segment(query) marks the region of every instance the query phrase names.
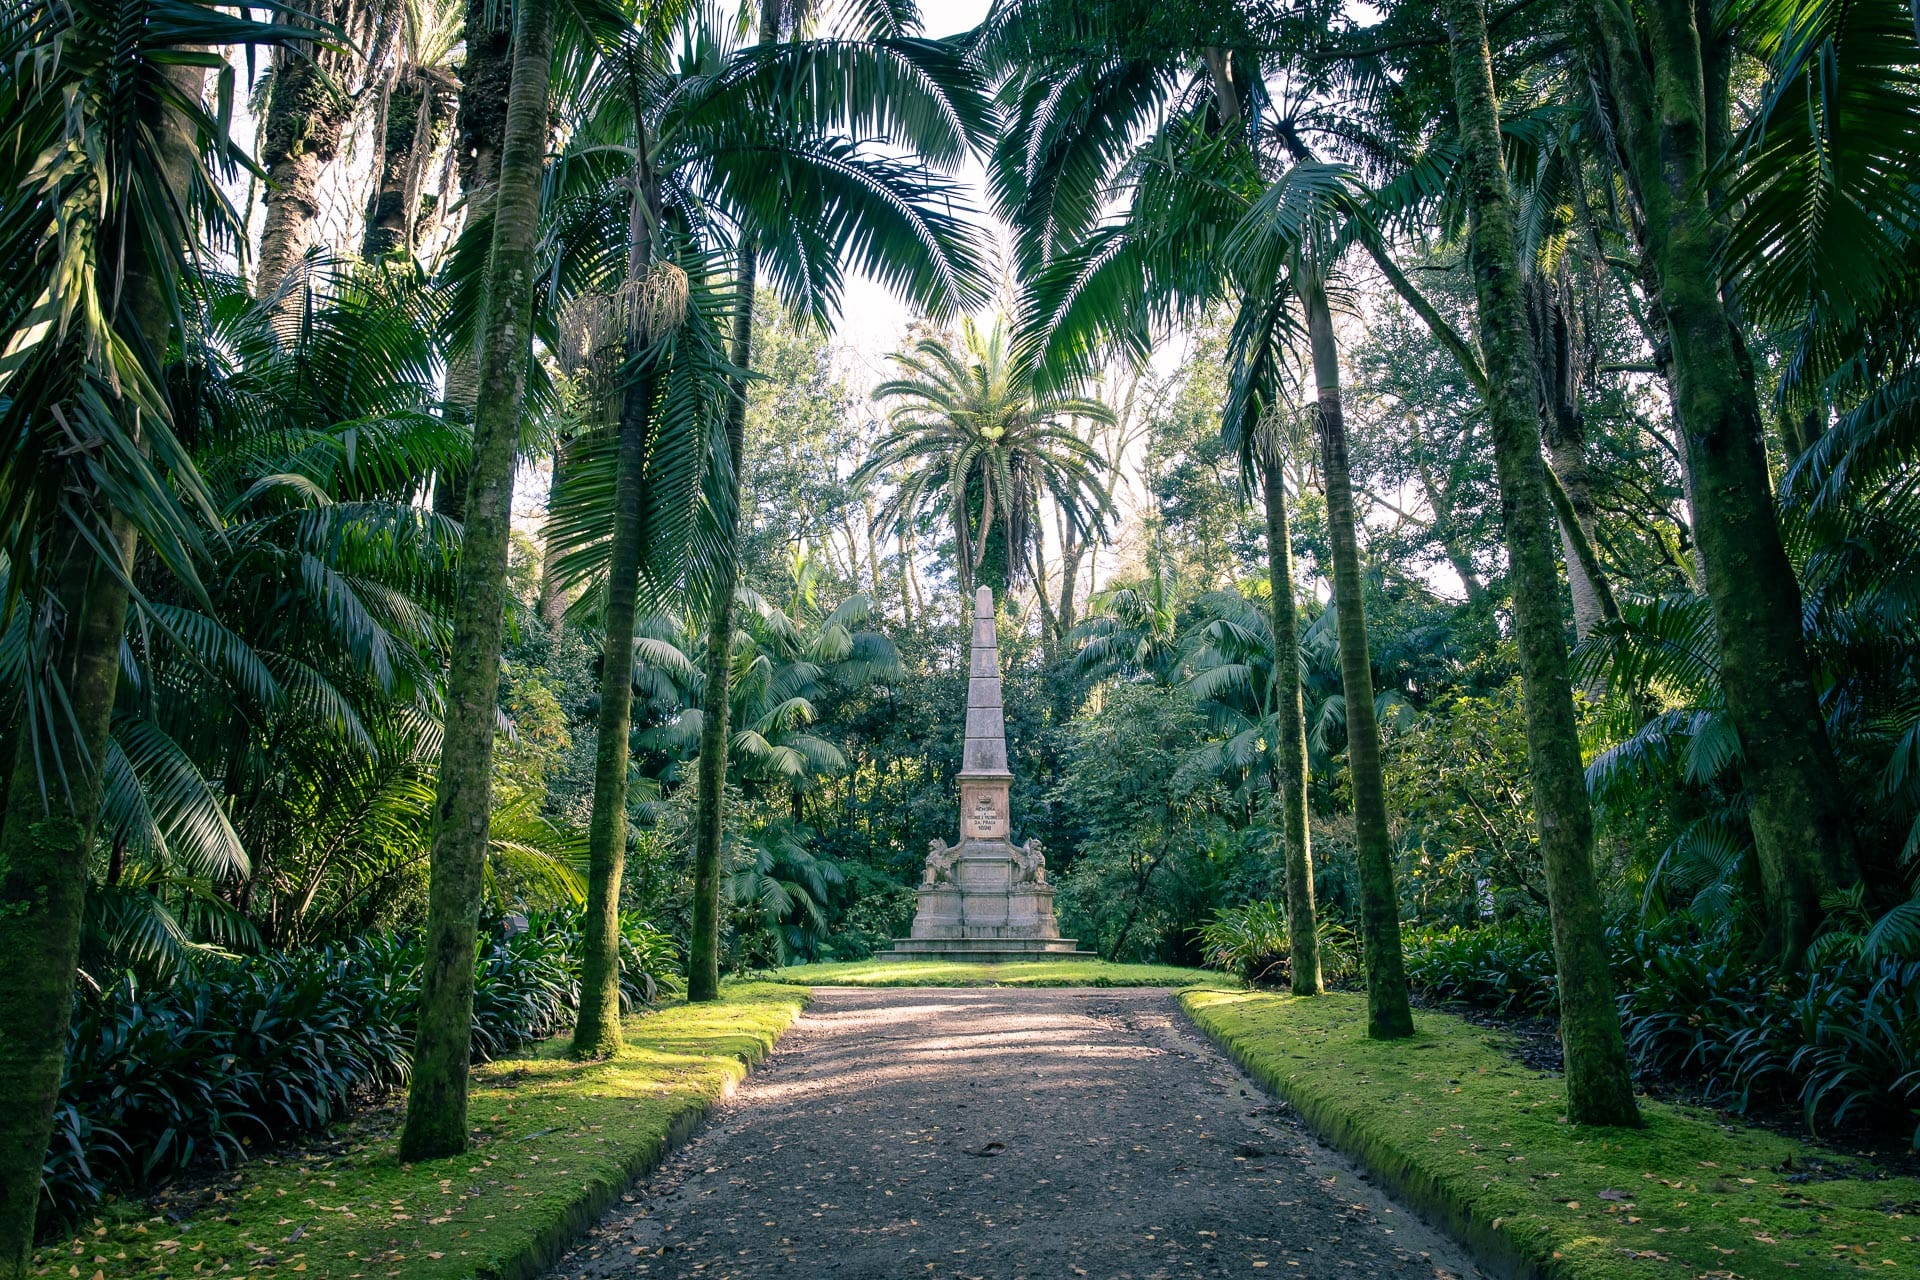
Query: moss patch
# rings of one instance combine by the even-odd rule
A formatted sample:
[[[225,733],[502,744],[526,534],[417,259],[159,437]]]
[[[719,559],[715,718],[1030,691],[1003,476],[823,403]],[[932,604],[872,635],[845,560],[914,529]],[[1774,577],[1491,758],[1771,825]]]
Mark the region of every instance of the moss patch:
[[[919,960],[876,960],[791,966],[772,975],[779,981],[816,985],[837,985],[871,987],[954,987],[977,986],[1041,987],[1200,987],[1239,989],[1239,980],[1219,972],[1166,965],[1121,964],[1089,959],[1062,959],[992,963],[968,963]]]
[[[625,1021],[626,1049],[610,1062],[578,1063],[565,1057],[565,1037],[475,1070],[469,1107],[474,1140],[466,1156],[406,1166],[394,1156],[395,1112],[373,1117],[327,1151],[309,1148],[248,1164],[225,1187],[211,1191],[185,1221],[147,1216],[99,1219],[76,1239],[41,1251],[34,1274],[104,1279],[237,1273],[311,1276],[318,1280],[400,1276],[413,1278],[527,1277],[539,1274],[636,1178],[685,1137],[711,1105],[769,1051],[807,1002],[804,988],[755,982],[728,985],[721,1003],[674,1006]]]
[[[1905,1275],[1920,1267],[1920,1182],[1828,1165],[1832,1153],[1765,1132],[1731,1127],[1712,1115],[1643,1100],[1646,1129],[1632,1133],[1566,1125],[1561,1079],[1529,1070],[1504,1051],[1497,1035],[1445,1014],[1417,1013],[1415,1038],[1388,1043],[1365,1039],[1363,997],[1335,993],[1314,1000],[1244,992],[1188,991],[1179,1000],[1193,1021],[1261,1082],[1296,1108],[1309,1125],[1476,1247],[1491,1265],[1507,1273],[1575,1277],[1783,1277],[1852,1272]]]

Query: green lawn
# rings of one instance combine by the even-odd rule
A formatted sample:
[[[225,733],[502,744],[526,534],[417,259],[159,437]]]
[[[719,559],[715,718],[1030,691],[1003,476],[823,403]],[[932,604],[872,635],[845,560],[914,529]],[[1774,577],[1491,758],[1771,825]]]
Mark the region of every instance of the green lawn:
[[[536,1276],[760,1058],[798,1015],[808,996],[802,987],[730,983],[722,1003],[675,1006],[626,1020],[626,1052],[611,1061],[583,1065],[564,1057],[564,1037],[476,1070],[469,1116],[478,1134],[466,1157],[404,1165],[393,1156],[394,1112],[382,1112],[352,1127],[329,1149],[321,1143],[247,1164],[230,1186],[215,1191],[182,1223],[148,1215],[144,1205],[120,1206],[121,1214],[97,1219],[78,1238],[41,1251],[35,1275],[116,1278],[220,1273],[300,1274],[322,1280],[362,1277]]]
[[[1102,960],[1078,958],[990,963],[968,963],[922,960],[871,960],[859,962],[795,965],[775,972],[774,980],[808,985],[892,987],[930,986],[1122,987],[1133,986],[1239,988],[1241,984],[1231,976],[1214,971],[1166,965],[1119,964]]]
[[[1335,994],[1312,1000],[1246,992],[1188,991],[1179,998],[1192,1019],[1270,1089],[1290,1102],[1315,1129],[1355,1156],[1490,1257],[1567,1277],[1783,1277],[1860,1271],[1905,1275],[1920,1266],[1920,1180],[1828,1175],[1819,1169],[1800,1182],[1819,1149],[1765,1132],[1731,1127],[1713,1115],[1647,1101],[1643,1132],[1575,1128],[1564,1122],[1562,1081],[1528,1069],[1503,1050],[1496,1034],[1446,1014],[1416,1014],[1416,1038],[1386,1043],[1365,1039],[1362,996]]]

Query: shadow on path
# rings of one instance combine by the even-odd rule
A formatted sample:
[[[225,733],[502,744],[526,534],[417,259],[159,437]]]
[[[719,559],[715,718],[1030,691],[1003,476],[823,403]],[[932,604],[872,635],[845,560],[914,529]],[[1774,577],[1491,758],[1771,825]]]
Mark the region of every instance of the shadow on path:
[[[1305,1133],[1289,1110],[1260,1091],[1185,1023],[1165,989],[823,989],[776,1054],[695,1139],[629,1195],[553,1277],[828,1277],[851,1280],[915,1277],[1092,1277],[1096,1280],[1225,1275],[1479,1277],[1466,1255]]]

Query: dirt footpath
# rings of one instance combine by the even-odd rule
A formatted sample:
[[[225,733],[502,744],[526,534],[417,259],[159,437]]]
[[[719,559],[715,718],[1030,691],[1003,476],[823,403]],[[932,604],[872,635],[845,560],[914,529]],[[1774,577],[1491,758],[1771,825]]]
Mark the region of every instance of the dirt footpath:
[[[633,1192],[552,1275],[556,1277],[833,1277],[851,1280],[915,1277],[1091,1277],[1102,1280],[1225,1275],[1478,1277],[1467,1256],[1304,1132],[1287,1108],[1265,1095],[1185,1023],[1165,990],[818,989],[813,1005],[765,1065],[690,1143]]]

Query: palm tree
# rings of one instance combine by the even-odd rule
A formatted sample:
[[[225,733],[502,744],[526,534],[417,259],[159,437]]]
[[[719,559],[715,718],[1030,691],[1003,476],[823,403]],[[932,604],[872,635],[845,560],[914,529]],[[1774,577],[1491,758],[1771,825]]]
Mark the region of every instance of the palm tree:
[[[319,213],[317,186],[323,170],[334,158],[363,92],[375,82],[398,24],[399,0],[328,0],[309,9],[309,19],[326,37],[289,42],[275,50],[260,135],[260,163],[266,174],[266,213],[253,280],[256,299],[274,298],[307,249],[311,225]]]
[[[1040,499],[1049,497],[1082,539],[1102,528],[1111,511],[1105,459],[1075,430],[1074,419],[1111,425],[1113,412],[1097,400],[1039,390],[1028,366],[1016,357],[1000,319],[985,335],[970,319],[963,321],[958,347],[947,337],[929,337],[890,358],[902,374],[875,387],[874,399],[894,402],[889,415],[890,430],[852,479],[856,487],[886,475],[895,486],[879,510],[881,519],[900,525],[941,507],[954,530],[957,571],[963,596],[981,579],[1001,591],[1031,573],[1041,548]]]
[[[371,259],[397,254],[413,255],[428,168],[445,140],[456,103],[457,83],[450,63],[460,32],[459,13],[449,0],[403,0],[400,45],[396,64],[381,86],[377,133],[379,146],[363,235],[362,255]],[[443,207],[453,194],[444,190],[440,196]]]
[[[1191,245],[1223,242],[1239,315],[1234,330],[1235,378],[1226,422],[1248,456],[1258,423],[1284,399],[1286,338],[1294,332],[1290,299],[1301,302],[1319,408],[1356,817],[1369,974],[1370,1029],[1377,1035],[1411,1031],[1398,952],[1390,856],[1371,703],[1354,695],[1372,691],[1362,627],[1337,359],[1326,286],[1343,250],[1357,242],[1482,390],[1489,386],[1476,355],[1388,257],[1373,218],[1373,199],[1343,168],[1318,162],[1306,140],[1318,132],[1373,158],[1392,153],[1358,121],[1342,120],[1324,83],[1330,62],[1308,58],[1289,107],[1249,128],[1250,145],[1237,140],[1242,104],[1266,101],[1270,70],[1213,49],[1204,58],[1212,103],[1156,149],[1136,154],[1130,216],[1085,234],[1085,246],[1044,264],[1045,316],[1062,337],[1036,339],[1061,348],[1068,369],[1090,346],[1089,331],[1137,341],[1157,312],[1208,292],[1207,263]],[[1568,787],[1564,756],[1571,739],[1571,702],[1529,716],[1543,840],[1560,840],[1567,875],[1566,962],[1577,979],[1562,994],[1583,1004],[1573,1018],[1594,1032],[1580,1041],[1596,1115],[1621,1116],[1610,1104],[1631,1094],[1622,1058],[1609,1050],[1619,1034],[1603,965],[1597,981],[1584,960],[1602,945],[1598,919],[1581,900],[1580,868],[1591,878],[1591,818],[1584,793]],[[1528,662],[1543,672],[1565,667],[1564,643],[1543,617],[1537,631],[1522,631]],[[1538,457],[1537,426],[1528,464],[1509,457],[1518,484],[1546,485]],[[1057,185],[1047,172],[1011,185],[1030,205]],[[1256,155],[1257,139],[1271,136],[1281,142],[1282,156]],[[1523,508],[1517,536],[1530,546],[1534,531]],[[1549,702],[1564,696],[1548,679],[1535,692]],[[1026,154],[1049,154],[1015,127]],[[1242,156],[1256,169],[1252,182],[1231,163]],[[1562,512],[1570,538],[1579,529],[1575,512]],[[1047,119],[1076,119],[1049,102]],[[1256,171],[1276,161],[1282,166],[1272,177]],[[1405,185],[1418,187],[1432,175],[1413,175]]]
[[[1886,269],[1848,267],[1868,259],[1899,260],[1888,222],[1862,214],[1871,208],[1911,220],[1911,196],[1893,175],[1913,156],[1910,72],[1903,93],[1897,59],[1911,59],[1909,19],[1889,0],[1877,5],[1782,6],[1769,39],[1786,54],[1769,104],[1788,107],[1768,122],[1782,127],[1741,184],[1740,196],[1757,196],[1741,241],[1730,247],[1717,166],[1734,151],[1728,110],[1735,57],[1733,29],[1706,10],[1642,16],[1606,2],[1591,5],[1618,164],[1636,211],[1646,278],[1669,343],[1674,412],[1685,439],[1707,595],[1713,604],[1728,709],[1744,747],[1757,857],[1781,961],[1796,962],[1819,922],[1822,896],[1860,879],[1853,827],[1805,644],[1801,593],[1774,508],[1752,358],[1731,295],[1730,272],[1751,264],[1764,307],[1804,308],[1817,296],[1821,312],[1851,318]],[[1840,58],[1864,74],[1836,97]],[[1831,148],[1833,130],[1843,131],[1845,150]],[[1812,101],[1847,103],[1837,114]]]
[[[1113,676],[1125,681],[1154,680],[1164,683],[1173,680],[1180,659],[1177,644],[1178,611],[1176,577],[1161,557],[1156,557],[1152,571],[1142,580],[1116,582],[1089,600],[1088,615],[1073,634],[1079,645],[1073,664],[1075,674],[1095,680]]]
[[[554,8],[551,0],[522,0],[516,7],[513,80],[493,220],[493,244],[480,327],[480,396],[475,417],[464,536],[453,622],[444,734],[437,781],[425,958],[409,1105],[399,1149],[411,1160],[456,1154],[467,1148],[467,1071],[470,1059],[474,958],[487,848],[492,754],[494,741],[515,460],[530,357],[535,242],[539,229],[539,198],[548,127]]]
[[[811,566],[803,562],[795,577],[794,598],[783,606],[742,587],[739,600],[745,616],[730,648],[730,772],[752,797],[778,798],[794,825],[805,821],[805,800],[824,778],[844,771],[847,760],[838,748],[814,731],[823,699],[846,695],[901,674],[898,653],[885,634],[867,629],[874,609],[869,596],[857,593],[825,612],[817,605]],[[636,738],[639,745],[684,760],[695,759],[703,741],[702,673],[685,626],[653,619],[643,628],[655,639],[641,649],[637,665],[665,685],[678,688],[681,704],[666,721]]]
[[[806,851],[805,801],[824,778],[846,770],[844,753],[814,729],[823,699],[849,695],[876,681],[895,679],[902,673],[896,649],[882,633],[866,629],[874,611],[870,598],[859,593],[824,611],[816,599],[817,573],[802,549],[791,562],[793,592],[785,606],[742,588],[738,598],[744,618],[729,647],[729,772],[750,800],[777,800],[784,815],[735,840],[723,883],[735,905],[757,904],[783,937],[782,948],[800,945],[825,924],[819,912],[827,883],[838,882],[837,866]],[[676,774],[706,749],[705,677],[696,630],[670,614],[641,619],[633,679],[647,694],[656,724],[636,736],[636,745],[668,757]]]
[[[1297,95],[1304,105],[1270,125],[1255,118],[1265,95],[1258,62],[1220,49],[1199,58],[1169,57],[1156,66],[1114,55],[1091,82],[1082,66],[1047,67],[1010,78],[1001,100],[1019,114],[1004,132],[1027,142],[1002,156],[998,184],[1015,224],[1029,228],[1034,275],[1034,330],[1027,339],[1053,371],[1081,373],[1089,354],[1108,345],[1141,351],[1154,324],[1225,298],[1239,309],[1233,334],[1234,386],[1222,431],[1240,447],[1244,474],[1254,476],[1258,425],[1283,402],[1292,345],[1304,332],[1315,386],[1342,668],[1361,885],[1370,1035],[1398,1038],[1412,1033],[1384,794],[1330,289],[1351,233],[1342,170],[1316,162],[1304,140],[1314,134],[1350,135],[1310,91]],[[1111,138],[1105,120],[1076,139],[1072,125],[1109,90],[1133,113],[1152,100],[1175,104],[1145,143],[1128,147]],[[1088,172],[1110,172],[1127,190],[1126,212],[1096,227],[1097,208],[1079,199],[1074,221],[1061,220],[1062,199],[1086,184]],[[1283,156],[1260,154],[1259,139],[1282,139]],[[1074,111],[1060,111],[1060,92],[1085,94]],[[1275,599],[1290,598],[1291,584],[1275,580]],[[1059,88],[1048,94],[1033,86],[1050,78]],[[1304,775],[1289,780],[1304,795]]]
[[[0,53],[15,70],[4,89],[5,146],[0,178],[12,194],[0,246],[11,269],[0,286],[0,328],[8,355],[0,370],[0,428],[11,443],[0,469],[0,557],[10,576],[3,614],[22,697],[6,716],[7,775],[0,829],[0,946],[8,958],[10,980],[0,992],[0,1083],[11,1103],[0,1118],[0,1277],[27,1274],[44,1156],[63,1068],[87,881],[103,790],[136,538],[146,541],[166,568],[196,585],[197,519],[207,517],[205,490],[173,429],[163,386],[176,306],[196,223],[231,232],[227,210],[193,180],[207,162],[228,173],[236,155],[215,114],[202,102],[206,69],[221,65],[220,46],[271,43],[295,33],[207,9],[95,5],[79,1],[14,10],[0,26]]]
[[[1613,989],[1600,899],[1592,865],[1593,833],[1566,654],[1553,533],[1554,517],[1539,448],[1539,402],[1532,351],[1527,341],[1523,280],[1495,96],[1483,0],[1449,0],[1446,16],[1462,143],[1466,152],[1471,254],[1478,297],[1479,330],[1513,594],[1514,623],[1526,704],[1529,763],[1548,885],[1566,1062],[1568,1115],[1577,1123],[1630,1126],[1640,1125]]]
[[[1323,990],[1308,808],[1309,781],[1304,692],[1301,676],[1300,633],[1280,431],[1271,423],[1255,445],[1266,517],[1272,648],[1272,675],[1276,713],[1272,733],[1278,759],[1273,775],[1275,796],[1282,809],[1291,961],[1290,986],[1294,995],[1319,995]]]
[[[947,184],[870,146],[870,130],[944,164],[963,153],[980,112],[953,50],[904,35],[889,19],[844,38],[784,39],[800,15],[769,4],[756,45],[736,46],[708,11],[688,5],[655,10],[600,53],[604,69],[585,108],[586,118],[556,177],[561,200],[572,202],[581,262],[602,256],[607,225],[628,228],[625,281],[592,307],[618,315],[633,315],[630,298],[658,298],[662,279],[687,270],[666,260],[677,248],[696,274],[730,251],[735,274],[724,304],[732,331],[728,351],[707,361],[722,410],[704,419],[724,433],[711,449],[681,450],[684,477],[701,475],[704,457],[714,458],[695,531],[702,554],[695,559],[662,550],[694,508],[665,513],[647,477],[669,470],[661,456],[666,441],[696,438],[659,414],[687,414],[695,402],[662,384],[668,369],[652,351],[616,379],[620,401],[610,535],[600,542],[607,585],[602,607],[603,681],[594,815],[594,922],[607,915],[618,887],[634,626],[640,573],[659,588],[691,588],[709,600],[705,723],[714,740],[702,754],[701,802],[696,824],[696,897],[690,999],[711,999],[717,982],[718,859],[728,710],[726,647],[737,577],[734,555],[744,458],[745,370],[751,365],[751,306],[762,270],[785,303],[823,323],[837,302],[844,267],[853,262],[936,311],[975,300],[980,274],[971,235],[949,210]],[[600,966],[596,932],[589,937],[585,998],[575,1051],[602,1054],[618,1043],[617,988]],[[563,505],[560,547],[574,545],[607,525]],[[574,556],[575,576],[590,563]]]

